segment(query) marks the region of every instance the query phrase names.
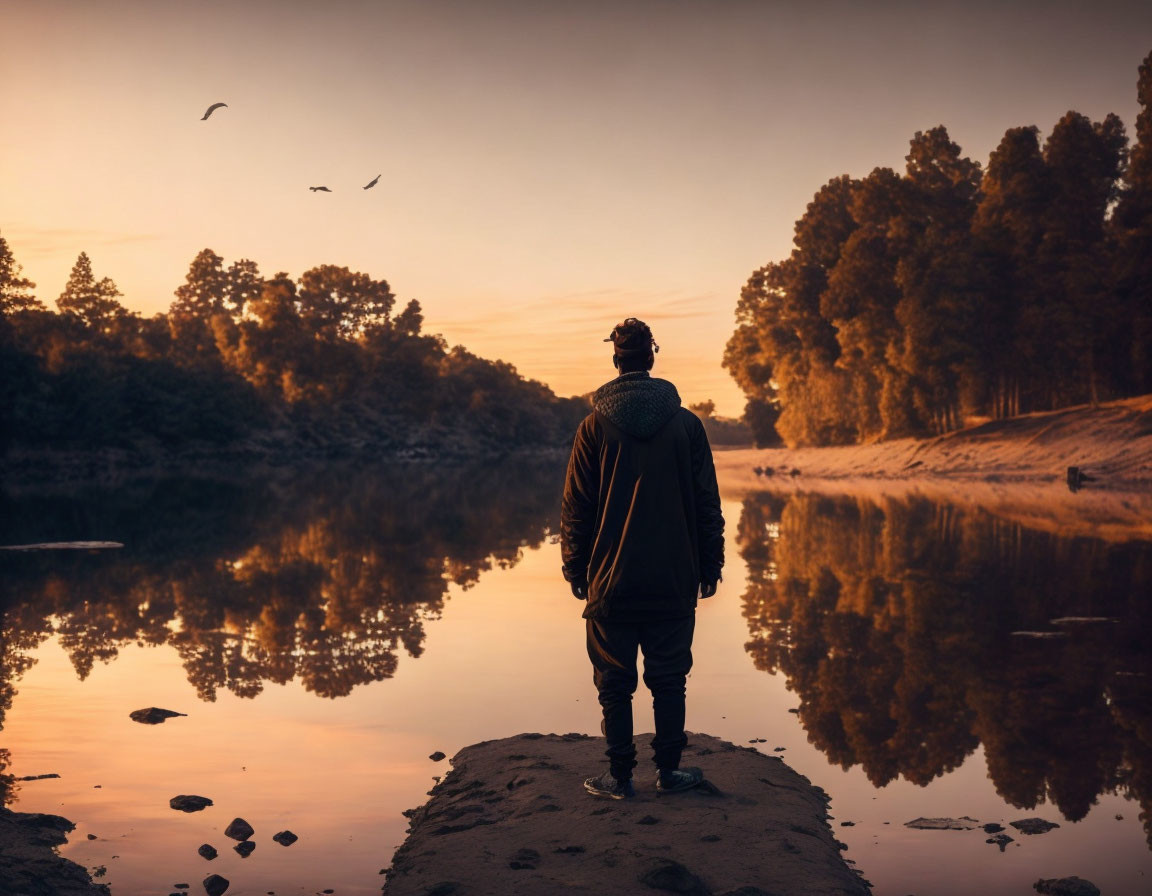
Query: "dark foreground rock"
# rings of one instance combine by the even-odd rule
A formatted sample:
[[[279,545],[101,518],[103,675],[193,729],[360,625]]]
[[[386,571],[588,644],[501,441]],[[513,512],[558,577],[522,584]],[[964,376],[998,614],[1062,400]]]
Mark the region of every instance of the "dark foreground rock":
[[[692,734],[683,763],[701,766],[711,786],[676,794],[657,795],[652,766],[638,768],[635,799],[595,799],[584,792],[582,780],[604,770],[603,741],[581,735],[526,735],[469,746],[453,757],[453,770],[435,787],[427,804],[411,813],[410,835],[395,857],[382,892],[388,896],[513,893],[524,896],[564,893],[626,894],[668,892],[721,896],[758,893],[868,894],[867,886],[844,862],[827,821],[827,795],[778,759],[706,735]],[[647,744],[651,735],[638,735],[637,744]]]
[[[65,818],[52,815],[15,813],[0,807],[0,893],[27,896],[108,896],[108,886],[94,884],[81,866],[58,855],[52,848],[65,842],[66,836],[75,826]]]
[[[276,842],[286,847],[291,845],[299,839],[291,830],[285,830],[273,835],[272,839]]]

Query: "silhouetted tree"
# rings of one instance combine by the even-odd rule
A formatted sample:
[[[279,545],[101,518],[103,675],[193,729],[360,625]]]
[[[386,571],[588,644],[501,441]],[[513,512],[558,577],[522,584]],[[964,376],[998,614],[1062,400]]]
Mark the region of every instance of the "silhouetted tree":
[[[1152,390],[1152,52],[1140,65],[1137,95],[1141,110],[1136,121],[1135,136],[1112,221],[1113,231],[1112,273],[1114,279],[1117,301],[1113,313],[1124,326],[1125,338],[1119,344],[1123,349],[1116,353],[1127,360],[1129,371],[1122,385],[1126,392],[1142,393]]]
[[[6,240],[0,235],[0,316],[27,310],[43,310],[44,307],[31,292],[35,287],[35,283],[21,276],[22,267],[17,263]]]
[[[116,299],[122,294],[111,279],[106,277],[96,282],[88,255],[82,252],[78,257],[63,292],[56,301],[62,313],[77,316],[89,329],[99,332],[107,332],[117,318],[126,315],[127,311]]]

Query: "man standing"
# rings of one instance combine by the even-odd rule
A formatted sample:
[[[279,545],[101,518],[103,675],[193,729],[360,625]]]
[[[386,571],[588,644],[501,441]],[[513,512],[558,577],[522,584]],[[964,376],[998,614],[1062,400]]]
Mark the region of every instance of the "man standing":
[[[589,793],[618,799],[634,795],[631,772],[636,765],[631,700],[637,685],[637,649],[644,654],[644,682],[652,693],[655,721],[654,760],[658,768],[657,791],[687,790],[703,781],[700,769],[678,769],[685,739],[685,682],[692,663],[691,650],[697,598],[714,595],[723,565],[723,522],[712,455],[701,420],[682,406],[674,384],[648,375],[658,348],[646,323],[631,317],[615,327],[606,342],[614,343],[613,363],[620,375],[593,393],[593,411],[578,427],[568,467],[562,504],[561,539],[564,576],[576,597],[585,601],[587,645],[601,704],[610,770],[584,782]]]

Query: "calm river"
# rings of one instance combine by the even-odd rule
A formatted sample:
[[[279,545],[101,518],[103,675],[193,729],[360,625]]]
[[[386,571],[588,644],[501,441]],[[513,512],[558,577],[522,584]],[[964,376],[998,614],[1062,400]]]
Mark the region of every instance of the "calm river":
[[[556,532],[562,463],[438,471],[430,466],[243,483],[161,481],[113,491],[3,500],[0,544],[89,539],[124,542],[119,552],[0,555],[0,769],[11,808],[62,814],[78,824],[62,852],[112,884],[113,895],[164,894],[216,871],[233,881],[229,894],[378,894],[393,851],[406,835],[405,809],[417,806],[446,766],[428,755],[524,731],[599,733],[599,713],[584,647],[581,608],[562,582]],[[1029,893],[1036,878],[1079,874],[1111,896],[1152,892],[1152,543],[1056,537],[977,511],[918,501],[762,493],[725,503],[728,561],[720,591],[700,606],[688,707],[688,727],[778,754],[832,795],[833,829],[878,896]],[[970,816],[985,824],[1038,816],[1061,825],[1043,836],[1019,835],[1002,851],[981,831],[914,831],[903,824],[919,816]],[[256,851],[242,859],[221,832],[236,815],[255,826]],[[153,727],[134,723],[128,713],[152,705],[188,714]],[[177,793],[209,796],[215,806],[187,815],[167,807]],[[650,711],[641,689],[637,730],[650,730]],[[287,849],[268,839],[285,828],[301,838]],[[202,842],[221,850],[211,864],[196,854]],[[1013,632],[1061,633],[1040,639]]]

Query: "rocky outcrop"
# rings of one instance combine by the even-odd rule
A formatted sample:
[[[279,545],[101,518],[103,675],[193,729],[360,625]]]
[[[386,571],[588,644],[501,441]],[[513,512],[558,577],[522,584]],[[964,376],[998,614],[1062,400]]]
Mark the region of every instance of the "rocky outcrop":
[[[108,896],[108,887],[93,883],[83,867],[58,855],[52,848],[66,842],[66,836],[75,826],[66,819],[53,815],[16,813],[0,808],[0,893],[27,896]]]
[[[386,896],[513,893],[530,896],[559,893],[633,894],[651,891],[701,894],[774,893],[868,894],[866,883],[845,863],[827,822],[827,795],[777,758],[706,735],[692,734],[683,763],[704,768],[707,785],[682,793],[657,795],[653,772],[640,767],[635,798],[620,800],[593,797],[584,792],[582,780],[605,770],[603,739],[579,735],[523,735],[469,746],[453,757],[453,770],[433,789],[428,804],[411,812],[410,836],[394,857],[383,891]],[[651,735],[639,735],[638,743],[646,743]]]

